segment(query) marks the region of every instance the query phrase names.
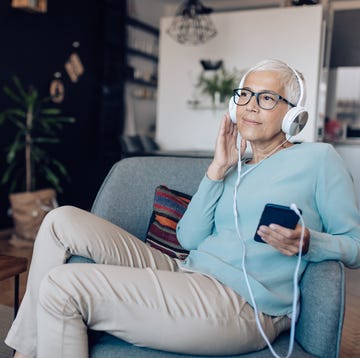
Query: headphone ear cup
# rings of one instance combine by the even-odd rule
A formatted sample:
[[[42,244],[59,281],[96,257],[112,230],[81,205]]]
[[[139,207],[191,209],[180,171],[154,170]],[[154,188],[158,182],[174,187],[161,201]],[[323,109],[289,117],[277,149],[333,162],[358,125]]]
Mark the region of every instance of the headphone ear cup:
[[[296,107],[290,109],[286,114],[282,122],[282,131],[286,134],[290,136],[294,136],[298,134],[305,126],[307,122],[308,118],[308,113],[305,109],[305,108],[300,106],[296,106]]]
[[[231,120],[235,125],[237,122],[236,116],[237,106],[235,103],[234,98],[234,96],[231,96],[229,102],[229,112]],[[247,71],[242,77],[239,84],[238,88],[242,88],[244,85],[245,80],[247,73]]]
[[[236,124],[237,123],[236,116],[236,107],[237,107],[235,103],[234,102],[234,98],[232,95],[229,101],[229,112],[231,121]]]

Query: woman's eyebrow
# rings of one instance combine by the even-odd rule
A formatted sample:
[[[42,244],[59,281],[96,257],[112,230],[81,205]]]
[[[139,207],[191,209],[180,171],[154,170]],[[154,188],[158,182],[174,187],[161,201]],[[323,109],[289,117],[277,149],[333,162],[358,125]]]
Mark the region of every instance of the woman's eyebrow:
[[[242,88],[243,89],[250,90],[250,91],[258,93],[266,92],[274,94],[277,94],[277,92],[273,90],[267,89],[261,89],[258,91],[253,90],[251,87],[247,86]]]

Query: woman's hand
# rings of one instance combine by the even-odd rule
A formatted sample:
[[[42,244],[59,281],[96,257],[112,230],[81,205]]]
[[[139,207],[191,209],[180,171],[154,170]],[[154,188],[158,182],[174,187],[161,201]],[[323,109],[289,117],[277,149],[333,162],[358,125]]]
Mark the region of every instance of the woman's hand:
[[[208,169],[207,174],[208,177],[213,180],[219,180],[223,179],[226,172],[229,168],[236,164],[238,159],[237,138],[238,134],[237,125],[232,122],[230,118],[229,114],[225,114],[223,119],[221,123],[218,135],[216,142],[214,158]],[[242,139],[241,144],[241,155],[243,155],[245,151],[246,147],[246,141]]]
[[[282,226],[275,224],[271,224],[268,226],[260,226],[258,233],[263,240],[264,241],[285,255],[290,256],[295,255],[299,253],[299,246],[301,238],[301,234],[302,226],[298,224],[297,225],[294,230],[286,228]],[[304,237],[302,247],[302,253],[306,254],[309,248],[310,234],[309,230],[305,227],[304,233]]]

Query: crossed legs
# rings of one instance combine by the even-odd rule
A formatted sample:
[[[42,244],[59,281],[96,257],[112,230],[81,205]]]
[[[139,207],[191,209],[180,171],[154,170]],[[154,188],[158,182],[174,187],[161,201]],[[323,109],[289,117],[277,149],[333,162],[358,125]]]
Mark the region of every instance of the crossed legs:
[[[176,261],[151,248],[125,231],[112,224],[85,211],[71,207],[62,207],[49,213],[43,222],[37,238],[25,296],[16,319],[6,339],[7,344],[28,357],[88,357],[87,328],[104,331],[137,345],[185,353],[218,355],[239,353],[262,348],[264,343],[257,330],[253,317],[253,310],[241,297],[214,279],[201,274],[181,271]],[[287,321],[262,315],[261,319],[266,332],[271,341],[287,325]],[[92,258],[97,264],[75,264],[63,265],[68,257],[73,254]]]

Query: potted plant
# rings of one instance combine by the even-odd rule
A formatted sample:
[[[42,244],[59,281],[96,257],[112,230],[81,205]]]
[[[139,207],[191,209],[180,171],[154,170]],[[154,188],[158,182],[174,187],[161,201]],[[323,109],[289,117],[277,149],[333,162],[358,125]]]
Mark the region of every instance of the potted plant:
[[[229,71],[225,69],[225,68],[222,64],[219,69],[215,71],[202,71],[200,75],[198,80],[197,87],[201,89],[203,93],[209,95],[211,99],[213,105],[217,105],[224,102],[228,98],[232,95],[232,91],[238,84],[237,80],[238,76],[238,72],[234,69],[233,71]]]
[[[56,192],[62,192],[60,177],[69,178],[66,168],[57,160],[50,157],[46,149],[47,145],[59,143],[59,135],[65,123],[74,123],[75,118],[62,116],[60,109],[49,106],[53,97],[40,98],[38,91],[31,85],[26,91],[19,78],[13,76],[14,89],[4,85],[3,92],[17,105],[12,108],[7,109],[0,113],[0,125],[9,122],[15,126],[16,130],[13,140],[6,149],[6,159],[7,167],[1,179],[1,185],[9,184],[9,197],[14,224],[14,233],[10,241],[14,244],[24,246],[32,245],[41,222],[46,213],[56,206]],[[39,189],[38,184],[47,181],[53,188]]]

